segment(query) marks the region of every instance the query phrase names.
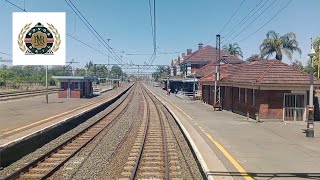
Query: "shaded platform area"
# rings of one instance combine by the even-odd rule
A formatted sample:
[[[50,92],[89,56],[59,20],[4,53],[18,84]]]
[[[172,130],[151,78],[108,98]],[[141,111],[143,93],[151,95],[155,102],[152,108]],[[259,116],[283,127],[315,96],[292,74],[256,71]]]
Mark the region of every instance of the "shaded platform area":
[[[207,166],[207,176],[217,179],[284,179],[320,179],[319,167],[320,157],[320,123],[315,122],[315,138],[305,138],[306,122],[267,122],[258,123],[251,119],[247,120],[246,117],[226,111],[218,111],[214,112],[211,106],[204,104],[199,101],[193,101],[183,100],[171,95],[166,97],[166,92],[150,86],[146,86],[154,92],[179,119],[193,141],[196,148],[195,153],[201,154],[202,160]]]

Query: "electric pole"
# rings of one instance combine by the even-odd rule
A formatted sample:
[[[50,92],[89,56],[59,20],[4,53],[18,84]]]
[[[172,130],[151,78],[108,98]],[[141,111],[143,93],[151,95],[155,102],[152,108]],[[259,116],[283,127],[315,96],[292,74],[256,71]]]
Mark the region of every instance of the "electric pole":
[[[220,53],[221,49],[220,38],[220,34],[219,34],[217,35],[216,36],[216,50],[218,51],[218,55],[216,57],[216,64],[215,69],[216,67],[215,74],[215,82],[214,87],[215,85],[214,92],[214,102],[213,107],[214,105],[214,110],[219,109],[217,110],[221,110],[220,90],[220,84],[219,86],[220,76],[220,65],[221,55]]]
[[[46,65],[46,102],[48,105],[48,65]]]
[[[111,69],[112,68],[106,70],[108,70],[108,80],[109,84],[108,82],[109,86],[111,84],[110,81],[110,73]],[[110,60],[110,51],[112,50],[108,50],[108,68],[109,68]],[[109,45],[109,41],[112,39],[107,39]]]

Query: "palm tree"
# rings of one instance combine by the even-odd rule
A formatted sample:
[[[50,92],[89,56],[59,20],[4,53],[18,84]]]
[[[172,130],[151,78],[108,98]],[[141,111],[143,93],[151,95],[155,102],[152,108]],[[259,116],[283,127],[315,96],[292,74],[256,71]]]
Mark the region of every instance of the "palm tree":
[[[286,54],[287,57],[291,60],[292,60],[292,55],[294,52],[298,52],[301,56],[301,50],[298,46],[298,42],[297,42],[295,33],[291,32],[288,33],[282,36],[281,36],[277,33],[275,31],[271,30],[266,34],[267,38],[263,40],[263,42],[260,46],[261,56],[267,58],[275,53],[276,53],[276,59],[278,60],[282,60],[282,52]]]
[[[232,55],[237,56],[243,57],[243,53],[242,53],[241,49],[237,43],[233,43],[235,44],[231,44],[225,45],[223,46],[223,50],[227,52]]]
[[[260,54],[253,54],[248,58],[247,57],[246,61],[250,61],[248,62],[255,60],[260,59],[258,60],[263,60],[263,57],[262,59]]]

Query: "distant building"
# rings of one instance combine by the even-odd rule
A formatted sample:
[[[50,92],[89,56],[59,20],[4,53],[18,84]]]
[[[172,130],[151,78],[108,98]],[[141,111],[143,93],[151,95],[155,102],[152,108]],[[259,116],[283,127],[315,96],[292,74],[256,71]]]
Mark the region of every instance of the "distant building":
[[[51,78],[58,80],[60,85],[60,89],[58,93],[58,97],[61,98],[84,98],[91,97],[93,94],[93,88],[92,84],[95,80],[97,78],[92,77],[74,76],[54,76]]]
[[[164,86],[167,87],[168,81],[173,92],[174,89],[180,90],[186,92],[193,92],[193,83],[196,81],[195,90],[198,90],[198,80],[201,76],[196,73],[199,69],[211,63],[214,64],[217,62],[218,54],[219,51],[215,48],[208,45],[204,47],[202,43],[198,43],[198,50],[192,53],[192,49],[187,49],[187,53],[182,53],[181,57],[180,54],[177,59],[172,59],[170,68],[171,70],[171,75],[170,79],[164,79],[163,82]],[[220,53],[220,57],[225,59],[223,61],[230,64],[239,64],[245,62],[237,57],[229,54],[221,50]],[[196,80],[193,79],[194,73]]]
[[[208,45],[204,47],[202,43],[198,43],[198,50],[192,53],[192,49],[187,49],[187,55],[183,56],[183,60],[181,61],[179,65],[180,65],[181,73],[184,78],[192,76],[195,71],[210,63],[215,63],[217,62],[218,54],[218,50],[212,46]],[[228,53],[221,50],[220,52],[220,56],[221,58],[225,57],[224,61],[227,63],[232,64],[239,64],[244,62],[239,58],[235,56],[228,54]]]

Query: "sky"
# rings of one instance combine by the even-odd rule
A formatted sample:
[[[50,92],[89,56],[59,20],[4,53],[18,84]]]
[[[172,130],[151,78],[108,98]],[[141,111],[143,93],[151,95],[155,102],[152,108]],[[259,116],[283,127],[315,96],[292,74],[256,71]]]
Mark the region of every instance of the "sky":
[[[173,54],[158,54],[153,64],[170,64],[172,58],[177,58],[179,52],[185,52],[189,47],[195,52],[198,43],[207,43],[215,47],[215,35],[221,32],[222,40],[222,45],[232,39],[225,36],[262,0],[247,0],[240,6],[243,0],[163,0],[156,0],[156,33],[157,51]],[[153,50],[153,43],[148,0],[72,0],[75,5],[105,40],[110,39],[110,45],[126,63],[142,64],[149,61]],[[259,53],[259,47],[269,30],[274,30],[281,35],[290,32],[294,32],[302,50],[302,55],[294,53],[293,60],[299,60],[306,64],[310,47],[310,38],[315,38],[320,35],[320,25],[319,21],[320,13],[320,0],[294,0],[280,13],[272,21],[268,22],[289,0],[263,0],[258,8],[264,3],[267,4],[251,18],[253,19],[262,13],[252,24],[249,20],[233,34],[235,35],[248,24],[250,25],[230,42],[237,42],[243,51],[244,59],[248,58],[251,54]],[[64,0],[8,0],[29,12],[66,12],[66,32],[94,47],[107,54],[107,50],[94,36],[75,14]],[[0,52],[11,54],[12,50],[12,12],[21,12],[21,10],[4,0],[0,0]],[[108,57],[95,51],[68,37],[67,38],[67,61],[75,60],[80,63],[75,66],[84,66],[86,62],[92,61],[96,63],[108,63]],[[268,23],[256,33],[245,40],[239,41],[256,31],[266,23]],[[0,54],[1,59],[11,59],[8,55]],[[239,10],[226,26],[225,26],[238,7]],[[283,61],[290,64],[290,60],[285,57]],[[125,55],[127,54],[149,54],[147,55]],[[266,12],[261,11],[270,5]],[[109,63],[118,63],[111,59]],[[125,51],[125,54],[120,51]]]

